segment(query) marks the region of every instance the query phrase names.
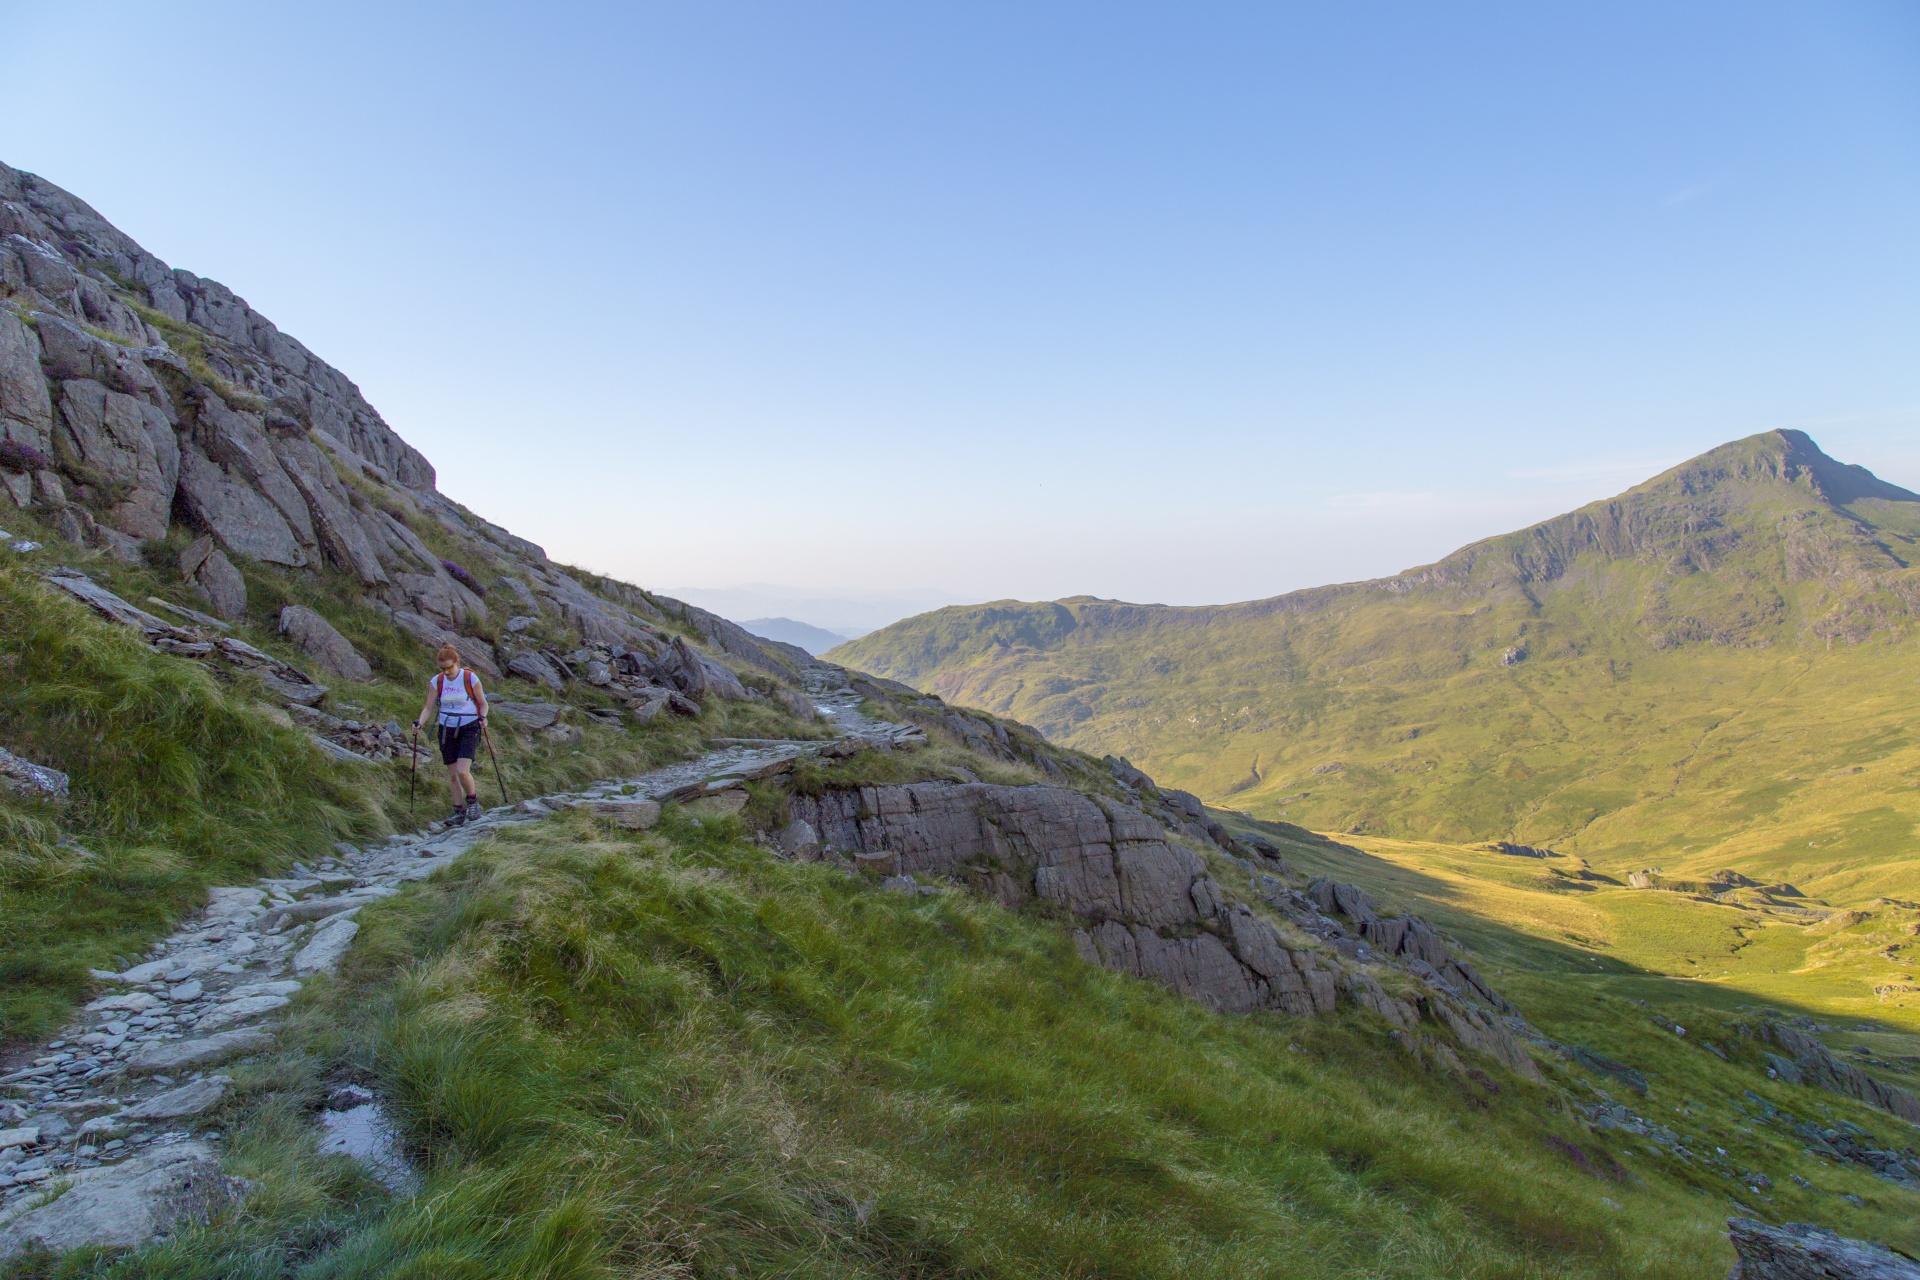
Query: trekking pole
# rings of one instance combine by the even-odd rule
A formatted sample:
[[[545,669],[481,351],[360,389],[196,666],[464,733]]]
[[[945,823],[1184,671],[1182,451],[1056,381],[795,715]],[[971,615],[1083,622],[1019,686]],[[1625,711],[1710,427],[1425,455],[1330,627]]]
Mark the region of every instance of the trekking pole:
[[[416,721],[410,739],[409,809],[409,822],[413,823],[415,816],[415,795],[417,771],[418,741],[419,727]]]
[[[490,758],[496,771],[496,778],[501,791],[503,806],[509,803],[505,786],[504,779],[491,738],[489,727],[483,717],[481,721],[482,736],[487,746]]]

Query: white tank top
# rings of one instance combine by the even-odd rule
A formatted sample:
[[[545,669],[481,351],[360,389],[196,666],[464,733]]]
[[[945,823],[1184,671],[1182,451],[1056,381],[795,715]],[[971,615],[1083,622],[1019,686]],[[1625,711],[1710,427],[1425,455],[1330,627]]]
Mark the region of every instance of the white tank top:
[[[478,706],[466,688],[470,680],[476,693],[480,691],[479,678],[462,667],[450,674],[442,674],[434,676],[434,686],[438,696],[438,723],[443,726],[460,727],[477,720],[479,716]]]

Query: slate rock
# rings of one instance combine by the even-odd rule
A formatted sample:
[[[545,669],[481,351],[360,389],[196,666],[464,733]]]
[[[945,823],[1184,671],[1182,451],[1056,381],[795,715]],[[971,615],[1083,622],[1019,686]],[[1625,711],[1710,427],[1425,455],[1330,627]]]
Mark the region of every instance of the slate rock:
[[[80,493],[92,501],[106,526],[137,539],[164,537],[169,523],[180,464],[179,444],[166,414],[152,404],[83,376],[63,382],[59,418],[53,438],[55,453],[70,475],[81,482]],[[92,487],[102,485],[112,488],[112,502]]]
[[[558,668],[544,655],[532,651],[515,655],[505,663],[506,672],[528,681],[539,684],[558,692],[564,688],[564,679]]]
[[[787,857],[805,860],[817,860],[821,846],[819,835],[809,822],[796,820],[791,822],[779,833],[775,843],[778,850]]]
[[[691,800],[682,805],[684,812],[696,818],[713,818],[729,816],[739,813],[748,803],[748,793],[742,789],[732,788]]]
[[[195,1024],[195,1030],[201,1033],[211,1033],[260,1016],[283,1007],[290,1002],[286,996],[266,994],[239,998],[221,1003],[200,1018]]]
[[[370,665],[346,638],[316,611],[301,605],[288,605],[282,609],[277,623],[280,633],[289,637],[299,649],[322,668],[341,678],[354,681],[367,681],[373,676]]]
[[[35,798],[65,800],[69,793],[69,778],[65,773],[24,759],[0,748],[0,785],[13,792]]]
[[[812,699],[801,691],[783,688],[776,691],[775,700],[782,709],[795,719],[805,723],[811,723],[819,718],[817,709]]]
[[[119,1113],[115,1119],[130,1121],[169,1120],[197,1115],[212,1109],[226,1096],[231,1084],[229,1077],[215,1075],[203,1078],[167,1091]]]
[[[303,975],[334,971],[359,929],[358,922],[350,918],[336,916],[317,928],[309,941],[293,958],[294,971]]]
[[[277,1043],[276,1036],[264,1031],[247,1029],[229,1031],[191,1040],[150,1042],[142,1047],[127,1063],[128,1070],[135,1073],[162,1074],[216,1065],[231,1058],[270,1051]]]
[[[0,1259],[10,1258],[32,1245],[60,1255],[84,1246],[134,1249],[188,1226],[201,1225],[246,1194],[247,1182],[223,1175],[211,1149],[204,1142],[184,1141],[151,1148],[121,1163],[79,1170],[67,1175],[68,1190],[44,1206],[31,1197],[0,1214]]]
[[[490,714],[502,716],[529,729],[542,729],[554,724],[566,708],[557,704],[538,702],[531,703],[500,700],[493,700],[489,702]],[[510,662],[508,670],[514,670]]]
[[[1728,1219],[1728,1234],[1738,1259],[1727,1280],[1920,1280],[1920,1263],[1877,1244],[1847,1238],[1808,1223],[1788,1223],[1775,1228],[1747,1218]]]
[[[44,454],[51,452],[52,404],[40,363],[41,345],[35,331],[10,310],[0,311],[0,418],[16,423],[25,430],[17,434],[9,432],[7,436]]]

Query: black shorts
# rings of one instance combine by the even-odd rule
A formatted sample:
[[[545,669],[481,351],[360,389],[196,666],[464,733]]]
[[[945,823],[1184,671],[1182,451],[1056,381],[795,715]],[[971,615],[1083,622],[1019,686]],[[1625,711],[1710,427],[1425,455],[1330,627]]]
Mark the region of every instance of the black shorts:
[[[480,725],[477,720],[462,726],[449,726],[443,725],[439,727],[439,745],[443,763],[450,766],[460,759],[471,760],[475,758],[480,736]]]

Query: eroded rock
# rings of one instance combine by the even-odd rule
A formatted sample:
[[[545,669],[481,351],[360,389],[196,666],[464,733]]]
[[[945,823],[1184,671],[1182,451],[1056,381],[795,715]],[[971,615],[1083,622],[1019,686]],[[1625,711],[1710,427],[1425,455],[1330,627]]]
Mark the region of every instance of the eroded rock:
[[[306,606],[288,605],[280,613],[277,628],[319,666],[334,675],[347,680],[366,681],[373,675],[370,665],[351,643],[320,614]]]
[[[1920,1280],[1920,1263],[1877,1244],[1846,1238],[1808,1223],[1789,1223],[1774,1228],[1748,1218],[1728,1219],[1728,1234],[1739,1258],[1727,1280]]]
[[[0,1214],[0,1258],[10,1257],[33,1245],[60,1254],[86,1245],[135,1249],[188,1226],[203,1224],[246,1194],[247,1182],[223,1174],[210,1148],[203,1143],[188,1141],[152,1148],[119,1164],[81,1170],[70,1175],[68,1190],[44,1206],[28,1201]]]

